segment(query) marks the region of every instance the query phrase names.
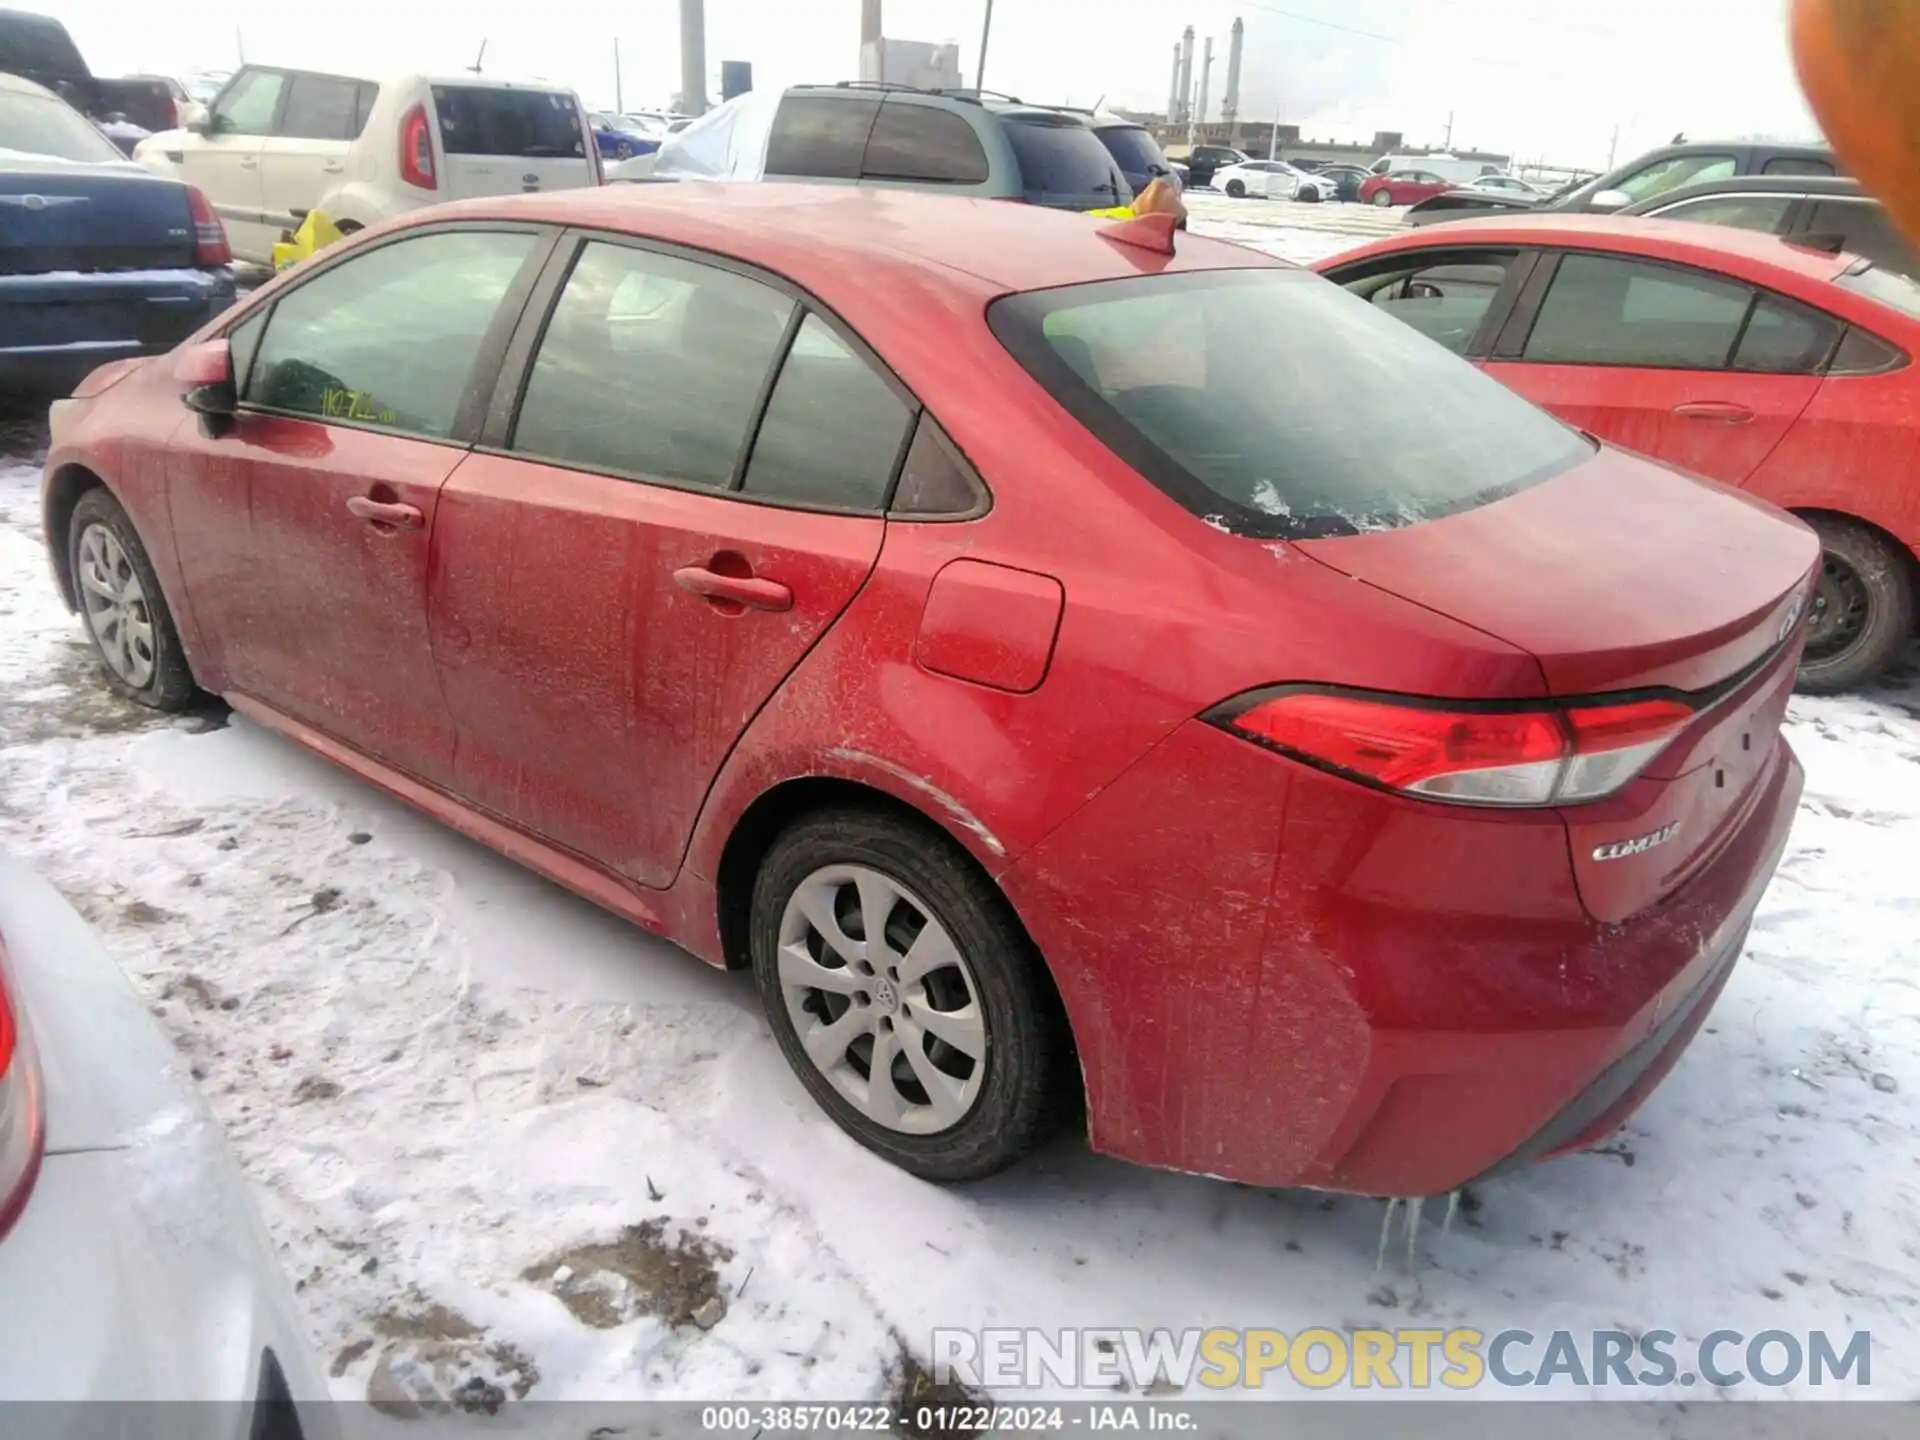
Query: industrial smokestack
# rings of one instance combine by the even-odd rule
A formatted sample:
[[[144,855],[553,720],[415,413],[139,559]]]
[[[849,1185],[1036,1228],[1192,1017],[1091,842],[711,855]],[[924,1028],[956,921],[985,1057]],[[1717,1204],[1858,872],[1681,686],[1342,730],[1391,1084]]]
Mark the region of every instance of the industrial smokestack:
[[[862,0],[861,21],[861,45],[863,54],[868,45],[880,40],[883,35],[882,0]]]
[[[1238,118],[1240,84],[1244,35],[1244,21],[1236,17],[1231,27],[1227,74],[1222,109],[1223,120],[1232,125]]]
[[[1178,124],[1181,105],[1181,46],[1177,41],[1173,48],[1173,62],[1170,86],[1170,96],[1166,114],[1169,124]]]
[[[1190,24],[1183,32],[1180,47],[1180,59],[1178,85],[1179,105],[1179,114],[1174,123],[1185,124],[1191,117],[1192,75],[1194,39],[1194,28]]]
[[[1203,56],[1199,85],[1196,120],[1199,125],[1204,126],[1207,120],[1208,104],[1208,92],[1212,59],[1212,40],[1209,36],[1204,43]]]
[[[681,108],[684,113],[695,116],[703,114],[707,108],[705,85],[704,22],[704,0],[680,0],[681,31]]]

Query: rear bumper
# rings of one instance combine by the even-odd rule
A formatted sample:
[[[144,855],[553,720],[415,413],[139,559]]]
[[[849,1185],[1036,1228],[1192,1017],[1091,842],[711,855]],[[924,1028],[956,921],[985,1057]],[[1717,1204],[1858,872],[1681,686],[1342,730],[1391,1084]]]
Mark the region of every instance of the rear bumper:
[[[1553,814],[1472,812],[1375,795],[1196,723],[1184,727],[1001,878],[1053,970],[1075,1031],[1094,1147],[1139,1162],[1257,1184],[1424,1196],[1582,1144],[1617,1126],[1672,1067],[1717,997],[1784,846],[1804,780],[1784,740],[1757,774],[1745,822],[1679,890],[1619,926],[1594,922],[1578,901],[1563,822]]]
[[[0,276],[0,388],[38,393],[65,394],[96,367],[113,361],[165,352],[233,304],[237,291],[231,268],[191,269]]]

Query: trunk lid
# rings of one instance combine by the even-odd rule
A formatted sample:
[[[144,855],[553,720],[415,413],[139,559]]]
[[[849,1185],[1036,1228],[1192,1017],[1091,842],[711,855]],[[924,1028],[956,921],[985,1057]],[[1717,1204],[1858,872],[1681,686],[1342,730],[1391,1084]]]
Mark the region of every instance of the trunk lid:
[[[1695,706],[1695,716],[1633,782],[1605,800],[1563,808],[1583,900],[1596,918],[1616,923],[1659,901],[1709,862],[1734,834],[1773,757],[1799,657],[1799,623],[1820,547],[1811,530],[1762,502],[1603,446],[1589,462],[1506,499],[1449,517],[1346,537],[1299,542],[1302,552],[1344,574],[1503,639],[1535,656],[1550,695],[1571,698],[1649,691],[1679,692]]]
[[[0,165],[0,275],[188,268],[195,266],[195,230],[185,187],[132,167],[10,161]]]
[[[432,87],[442,196],[453,200],[515,193],[578,188],[595,184],[593,163],[588,157],[589,134],[583,113],[571,91],[476,84]]]

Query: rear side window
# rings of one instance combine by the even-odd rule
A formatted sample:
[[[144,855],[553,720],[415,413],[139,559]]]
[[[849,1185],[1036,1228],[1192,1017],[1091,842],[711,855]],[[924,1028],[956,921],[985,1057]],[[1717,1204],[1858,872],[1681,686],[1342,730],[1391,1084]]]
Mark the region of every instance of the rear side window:
[[[861,96],[837,97],[788,95],[781,100],[769,138],[766,163],[766,174],[819,178],[858,179],[862,172],[863,156],[881,106],[879,100]]]
[[[1096,131],[1096,136],[1124,171],[1131,173],[1164,174],[1168,168],[1164,155],[1150,133],[1140,126],[1103,126]]]
[[[1316,276],[1287,268],[1180,273],[1085,284],[1006,297],[989,308],[989,324],[1005,346],[1064,407],[1130,465],[1196,514],[1233,533],[1304,538],[1399,526],[1467,509],[1517,491],[1587,459],[1593,449],[1582,437],[1486,375],[1370,305]]]
[[[1836,174],[1835,166],[1827,161],[1806,157],[1776,156],[1766,161],[1763,167],[1763,174],[1785,176],[1811,176],[1830,177]]]
[[[485,87],[435,86],[432,92],[444,148],[448,154],[525,158],[586,157],[580,115],[571,96],[558,92]]]
[[[291,77],[287,102],[278,130],[281,136],[343,141],[353,140],[359,133],[359,96],[362,86],[357,81],[317,75],[298,74]]]
[[[466,390],[470,366],[458,362],[475,356],[502,300],[537,242],[532,234],[455,231],[395,241],[346,260],[288,291],[275,305],[254,357],[244,399],[256,406],[324,420],[362,423],[435,438],[450,436]]]
[[[869,511],[882,507],[905,441],[912,413],[883,378],[818,316],[810,313],[798,330],[774,388],[754,444],[743,486],[746,493],[810,506]]]
[[[1777,233],[1796,197],[1788,195],[1726,195],[1705,197],[1673,205],[1655,212],[1657,218],[1712,224],[1764,233]]]
[[[1891,222],[1883,208],[1878,203],[1863,200],[1824,200],[1813,203],[1803,228],[1809,238],[1832,237],[1839,240],[1843,249],[1871,260],[1879,266],[1909,274],[1916,268],[1916,253]]]
[[[379,95],[379,85],[369,82],[362,82],[358,85],[354,131],[355,138],[363,131],[372,109]]]
[[[1724,368],[1741,332],[1753,294],[1748,288],[1694,271],[1593,255],[1575,254],[1563,257],[1527,341],[1522,357],[1528,362],[1672,368]]]
[[[984,510],[987,500],[985,489],[946,434],[928,412],[922,411],[896,487],[890,514],[923,518],[968,516]]]
[[[1734,370],[1774,373],[1814,373],[1822,370],[1840,340],[1841,323],[1823,313],[1765,294],[1756,301],[1731,363]]]
[[[866,143],[863,175],[868,178],[910,180],[925,183],[980,184],[989,179],[988,159],[972,126],[956,113],[919,104],[896,102],[882,104]]]
[[[1088,127],[1068,117],[1022,116],[1005,120],[1005,129],[1021,170],[1023,194],[1028,201],[1041,204],[1075,204],[1092,197],[1088,208],[1119,203],[1128,197],[1112,157]]]
[[[759,399],[786,333],[794,302],[781,292],[730,271],[629,247],[593,242],[584,248],[550,317],[530,372],[510,446],[517,452],[567,465],[701,487],[729,486],[743,453]]]

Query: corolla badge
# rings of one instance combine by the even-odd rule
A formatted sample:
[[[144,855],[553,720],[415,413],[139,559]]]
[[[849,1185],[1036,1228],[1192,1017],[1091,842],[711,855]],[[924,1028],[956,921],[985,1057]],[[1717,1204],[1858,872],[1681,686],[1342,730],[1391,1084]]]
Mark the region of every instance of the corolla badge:
[[[1632,839],[1614,842],[1596,847],[1592,852],[1592,858],[1596,861],[1610,861],[1641,854],[1668,843],[1678,835],[1682,825],[1676,821],[1648,834]]]

